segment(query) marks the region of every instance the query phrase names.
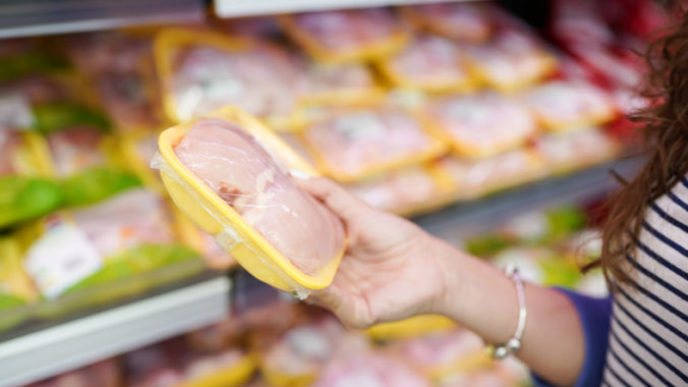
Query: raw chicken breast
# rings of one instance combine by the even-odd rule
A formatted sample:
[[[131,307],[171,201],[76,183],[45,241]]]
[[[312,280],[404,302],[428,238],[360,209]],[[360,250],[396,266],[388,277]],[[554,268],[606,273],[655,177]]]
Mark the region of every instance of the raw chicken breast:
[[[425,168],[417,166],[389,172],[381,177],[348,185],[347,190],[372,206],[384,210],[396,212],[403,212],[408,209],[431,201],[437,196],[439,188],[437,183]]]
[[[196,46],[181,53],[175,60],[175,71],[172,81],[172,87],[175,98],[177,114],[181,120],[208,113],[222,106],[235,105],[259,117],[287,116],[294,110],[297,98],[298,82],[299,76],[293,64],[285,54],[273,47],[255,46],[245,50],[233,52],[224,51],[208,46]]]
[[[464,47],[467,54],[475,65],[476,69],[489,84],[495,87],[509,89],[534,82],[549,74],[553,69],[553,60],[535,38],[524,32],[513,29],[506,29],[499,32],[488,44],[480,45],[471,45],[467,43]]]
[[[604,124],[614,118],[616,112],[614,102],[610,95],[589,83],[578,81],[565,82],[561,81],[554,81],[536,87],[525,94],[525,100],[528,105],[542,122],[551,129],[567,129],[579,126]]]
[[[369,171],[384,169],[394,164],[417,156],[435,148],[437,144],[434,138],[429,135],[414,118],[400,110],[384,109],[380,110],[357,110],[344,113],[310,127],[304,132],[303,137],[309,146],[309,150],[320,160],[324,168],[336,175],[346,175],[351,179],[366,175]]]
[[[429,387],[430,383],[421,376],[409,369],[404,364],[384,355],[373,353],[355,353],[343,358],[335,360],[326,367],[321,377],[313,386],[318,387],[358,387],[362,386],[369,387]]]
[[[469,75],[460,47],[450,40],[437,36],[424,34],[419,36],[402,51],[389,59],[389,64],[402,79],[392,79],[398,83],[403,80],[419,85],[425,85],[437,87],[468,82]]]
[[[449,175],[457,192],[463,197],[469,198],[485,194],[497,190],[524,183],[538,178],[543,172],[540,161],[533,152],[523,149],[517,149],[496,156],[475,161],[468,161],[453,157],[448,157],[439,161],[438,166]]]
[[[335,51],[354,50],[370,45],[378,44],[385,41],[401,30],[401,25],[390,10],[381,8],[365,8],[367,9],[312,12],[293,15],[294,20],[299,29],[327,49]]]
[[[322,64],[302,59],[304,68],[305,84],[304,91],[306,95],[342,92],[346,93],[361,92],[365,92],[376,86],[372,74],[365,65],[360,63],[338,64]]]
[[[342,224],[326,207],[306,193],[297,188],[272,157],[249,135],[233,124],[217,119],[203,119],[190,129],[174,150],[179,160],[233,208],[269,242],[298,268],[308,274],[314,274],[338,255],[344,245],[344,232]]]
[[[103,134],[96,130],[89,128],[73,128],[56,132],[51,134],[46,137],[51,153],[56,172],[61,177],[65,177],[89,167],[103,164],[107,161],[99,146],[103,138]]]
[[[435,3],[433,4],[421,4],[412,6],[407,9],[413,20],[422,27],[450,38],[478,42],[486,40],[490,35],[492,28],[492,22],[487,7],[483,4],[453,3]]]
[[[556,172],[560,170],[573,169],[599,163],[610,159],[616,154],[618,147],[616,143],[599,129],[595,128],[585,128],[559,134],[557,133],[540,137],[536,142],[536,147],[548,168]]]
[[[440,368],[447,365],[460,363],[462,358],[473,356],[482,352],[484,345],[481,338],[470,331],[464,330],[456,330],[454,331],[437,333],[407,341],[401,344],[401,353],[404,359],[409,363],[432,372],[432,369]]]
[[[429,105],[427,113],[438,129],[445,133],[455,145],[456,151],[464,156],[481,157],[493,155],[521,145],[537,131],[537,122],[526,107],[510,99],[495,93],[484,93],[476,95],[451,96],[440,99]]]
[[[19,133],[9,130],[0,128],[0,176],[18,173],[16,155],[22,141],[21,136]]]
[[[342,334],[342,329],[338,322],[331,318],[326,318],[319,322],[298,326],[290,330],[270,347],[264,355],[262,365],[266,369],[273,372],[292,376],[305,375],[313,375],[321,370],[334,353],[338,340]]]
[[[119,251],[134,247],[143,243],[162,244],[174,242],[174,237],[169,213],[165,201],[153,192],[142,188],[136,188],[127,191],[99,204],[75,211],[74,215],[77,224],[101,255],[106,257]]]

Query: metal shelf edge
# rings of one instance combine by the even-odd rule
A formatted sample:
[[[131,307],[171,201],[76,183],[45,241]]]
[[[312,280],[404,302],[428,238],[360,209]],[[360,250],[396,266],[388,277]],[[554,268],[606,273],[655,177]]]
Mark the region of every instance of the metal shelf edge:
[[[76,368],[156,342],[223,319],[228,315],[230,280],[223,276],[192,285],[99,313],[0,343],[0,387],[16,386],[34,381]]]

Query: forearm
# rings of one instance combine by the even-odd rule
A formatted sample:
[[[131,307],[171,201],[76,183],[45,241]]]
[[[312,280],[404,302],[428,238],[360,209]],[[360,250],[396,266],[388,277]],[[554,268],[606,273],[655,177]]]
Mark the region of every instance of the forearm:
[[[515,285],[503,272],[482,261],[468,255],[443,242],[438,241],[438,254],[444,267],[445,279],[445,289],[438,306],[438,312],[447,315],[478,334],[490,343],[504,343],[514,334],[517,325],[518,307]],[[526,305],[528,312],[526,326],[522,339],[522,347],[517,356],[542,377],[559,385],[573,385],[582,367],[584,355],[584,335],[577,311],[569,299],[559,291],[526,283],[525,290]]]

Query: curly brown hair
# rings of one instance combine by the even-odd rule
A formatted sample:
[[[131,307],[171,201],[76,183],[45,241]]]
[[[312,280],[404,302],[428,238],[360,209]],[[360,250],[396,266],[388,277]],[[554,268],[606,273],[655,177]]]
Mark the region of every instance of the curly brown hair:
[[[632,118],[643,123],[643,132],[648,159],[647,163],[633,180],[629,182],[616,194],[611,197],[608,203],[609,214],[603,226],[603,245],[601,258],[599,263],[612,290],[616,284],[627,283],[632,273],[626,263],[626,258],[635,259],[635,239],[640,235],[646,210],[651,203],[664,194],[688,171],[688,14],[682,12],[683,20],[675,26],[664,32],[661,38],[650,45],[646,57],[649,70],[645,95],[653,102],[650,107],[635,114]]]

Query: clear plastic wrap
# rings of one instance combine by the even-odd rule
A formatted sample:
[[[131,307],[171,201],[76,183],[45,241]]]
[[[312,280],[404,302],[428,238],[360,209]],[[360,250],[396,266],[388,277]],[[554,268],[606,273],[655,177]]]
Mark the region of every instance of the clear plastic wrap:
[[[308,386],[314,382],[321,370],[335,353],[338,342],[344,332],[341,326],[334,318],[329,317],[307,324],[298,326],[288,331],[278,340],[273,343],[261,356],[261,370],[265,379],[270,385],[278,387],[285,386],[291,387]]]
[[[397,51],[403,47],[407,40],[407,32],[402,24],[389,9],[381,8],[366,8],[364,9],[313,12],[280,16],[280,22],[288,35],[316,60],[326,62],[349,62],[373,59],[387,55]]]
[[[487,40],[490,36],[494,27],[490,12],[490,8],[484,4],[451,2],[448,3],[420,4],[401,8],[402,15],[414,25],[419,28],[450,38],[459,40],[479,43]]]
[[[592,84],[582,81],[553,81],[533,88],[524,94],[524,100],[542,124],[548,129],[554,131],[573,129],[603,124],[615,119],[618,115],[613,98],[602,90]]]
[[[540,44],[534,36],[515,28],[504,28],[499,31],[485,44],[478,45],[470,44],[462,44],[469,59],[475,74],[486,84],[503,92],[510,92],[520,88],[534,84],[550,75],[556,70],[557,64],[556,58]]]
[[[420,34],[413,39],[402,51],[378,61],[378,67],[392,84],[397,87],[422,90],[428,92],[463,92],[472,90],[474,86],[474,81],[460,46],[456,45],[453,41],[441,37],[424,34]]]
[[[281,289],[303,292],[328,286],[332,280],[345,246],[345,234],[340,220],[319,202],[298,188],[290,179],[289,172],[294,171],[312,176],[316,172],[277,137],[252,116],[228,106],[210,116],[193,120],[167,130],[160,136],[161,157],[154,160],[154,166],[160,169],[165,186],[178,207],[207,232],[214,235],[220,245],[234,256],[241,265],[259,279]]]
[[[129,190],[106,201],[68,213],[54,214],[37,224],[22,231],[22,240],[25,247],[25,266],[46,300],[35,307],[35,312],[40,317],[52,317],[130,296],[154,287],[197,273],[203,269],[203,265],[197,253],[176,242],[169,204],[152,191],[137,188]],[[68,259],[69,265],[63,264]]]
[[[47,161],[45,155],[40,154],[40,140],[35,133],[21,133],[13,130],[0,128],[0,176],[13,175],[44,175],[47,171]]]
[[[536,153],[528,149],[518,149],[488,158],[473,161],[452,157],[447,157],[438,161],[437,166],[446,175],[458,198],[469,199],[538,179],[543,176],[545,171],[542,161]]]
[[[163,91],[164,107],[169,118],[177,122],[204,115],[226,105],[236,105],[252,114],[281,127],[294,120],[298,105],[300,74],[293,62],[281,49],[265,42],[258,42],[243,38],[230,37],[203,31],[168,29],[161,32],[155,37],[155,60]]]
[[[89,387],[93,386],[106,387],[120,387],[122,380],[118,364],[117,359],[110,359],[97,362],[88,366],[67,372],[60,375],[24,386],[25,387]]]
[[[493,156],[508,150],[522,146],[538,131],[538,124],[528,108],[514,100],[491,91],[478,94],[472,95],[455,95],[443,97],[429,103],[425,111],[425,118],[436,131],[447,138],[457,153],[466,157],[476,158]]]
[[[548,169],[554,173],[560,173],[601,163],[613,159],[620,152],[620,145],[599,128],[591,127],[560,133],[554,133],[542,136],[535,141],[535,146]]]
[[[320,387],[359,386],[394,387],[429,387],[431,383],[399,360],[373,351],[365,351],[343,355],[329,363],[324,369],[321,376],[313,386]]]
[[[82,34],[61,39],[68,55],[82,74],[87,74],[103,104],[118,129],[123,130],[158,128],[161,124],[162,110],[154,77],[155,77],[152,61],[152,34],[119,31]]]
[[[340,181],[349,182],[373,175],[386,170],[426,161],[444,152],[445,145],[430,134],[422,124],[412,115],[399,109],[389,108],[378,108],[376,109],[359,109],[343,111],[308,127],[301,135],[304,142],[322,171]]]
[[[301,101],[309,105],[349,105],[364,106],[379,103],[384,97],[383,89],[377,83],[373,74],[365,63],[330,64],[314,62],[305,58],[297,57],[296,60],[302,68],[304,80]]]
[[[55,174],[60,177],[65,177],[74,174],[87,168],[102,165],[108,163],[108,158],[103,148],[106,135],[96,130],[89,128],[73,128],[59,131],[46,136],[47,145],[50,152]]]
[[[431,168],[424,166],[413,166],[384,173],[380,176],[347,185],[346,189],[373,207],[401,214],[415,213],[423,209],[426,205],[434,203],[436,199],[443,189],[442,183]]]
[[[400,355],[407,363],[432,379],[439,379],[452,373],[461,371],[468,372],[491,364],[491,359],[484,350],[483,340],[475,334],[465,329],[456,329],[451,331],[436,333],[398,343],[398,351]]]

